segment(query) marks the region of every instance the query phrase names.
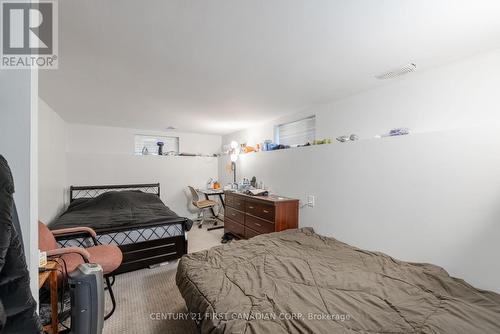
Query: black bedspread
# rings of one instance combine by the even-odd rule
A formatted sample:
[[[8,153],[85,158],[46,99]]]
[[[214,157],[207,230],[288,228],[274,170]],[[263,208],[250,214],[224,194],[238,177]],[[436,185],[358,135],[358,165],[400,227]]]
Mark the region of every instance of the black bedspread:
[[[179,223],[183,224],[185,230],[189,230],[193,224],[191,220],[179,216],[165,205],[158,196],[138,191],[110,191],[90,199],[77,199],[73,201],[62,215],[49,225],[49,229],[56,229],[83,226],[92,227],[96,232],[141,227]]]

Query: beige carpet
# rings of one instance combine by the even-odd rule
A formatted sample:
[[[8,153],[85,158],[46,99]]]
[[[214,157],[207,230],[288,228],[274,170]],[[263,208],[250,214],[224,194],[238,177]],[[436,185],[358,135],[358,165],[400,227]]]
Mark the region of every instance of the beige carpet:
[[[194,322],[190,320],[165,319],[159,320],[153,320],[157,313],[164,315],[182,313],[186,312],[185,303],[175,284],[175,278],[177,263],[171,263],[158,268],[141,270],[120,275],[116,277],[116,281],[113,287],[117,303],[117,307],[112,317],[105,321],[104,328],[104,334],[138,333],[153,334],[157,333],[166,334],[183,334],[198,333]],[[219,245],[223,230],[208,231],[204,228],[200,229],[194,227],[188,234],[189,253]],[[110,307],[110,301],[106,299],[106,306]]]

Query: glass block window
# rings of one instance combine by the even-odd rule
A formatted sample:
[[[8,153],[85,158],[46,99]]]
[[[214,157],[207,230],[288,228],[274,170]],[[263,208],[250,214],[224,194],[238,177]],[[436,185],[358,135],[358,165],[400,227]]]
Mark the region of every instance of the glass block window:
[[[147,153],[149,155],[158,155],[159,147],[157,142],[163,142],[163,154],[167,154],[168,152],[172,152],[179,153],[179,137],[163,136],[141,135],[135,135],[135,148],[134,153],[137,155],[142,155]]]

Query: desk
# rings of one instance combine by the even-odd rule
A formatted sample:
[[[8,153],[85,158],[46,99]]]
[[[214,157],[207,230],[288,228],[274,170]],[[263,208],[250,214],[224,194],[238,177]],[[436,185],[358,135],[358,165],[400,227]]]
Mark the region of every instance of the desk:
[[[56,261],[48,261],[47,265],[44,268],[49,270],[43,272],[39,272],[39,289],[49,280],[50,295],[51,305],[51,324],[44,326],[43,331],[49,331],[53,334],[58,334],[58,298],[57,289],[58,282],[57,269],[59,265]]]
[[[225,204],[223,194],[224,196],[224,190],[222,189],[198,189],[199,192],[204,194],[206,200],[209,200],[210,195],[211,196],[218,196],[222,206],[224,210],[225,208]],[[212,230],[224,228],[224,226],[216,226],[212,227],[206,229],[208,230]],[[221,219],[215,213],[214,209],[210,208],[212,215],[217,219]],[[219,212],[220,214],[220,209]]]

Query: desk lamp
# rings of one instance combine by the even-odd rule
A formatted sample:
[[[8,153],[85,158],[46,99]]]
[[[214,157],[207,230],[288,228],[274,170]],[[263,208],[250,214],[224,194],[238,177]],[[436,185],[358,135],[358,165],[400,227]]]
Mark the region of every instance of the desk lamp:
[[[240,149],[239,145],[236,141],[232,141],[230,144],[231,150],[230,148],[229,154],[230,152],[231,165],[231,169],[233,172],[233,182],[236,183],[236,161],[238,160],[239,152],[240,154]]]

